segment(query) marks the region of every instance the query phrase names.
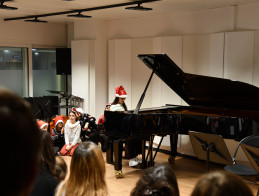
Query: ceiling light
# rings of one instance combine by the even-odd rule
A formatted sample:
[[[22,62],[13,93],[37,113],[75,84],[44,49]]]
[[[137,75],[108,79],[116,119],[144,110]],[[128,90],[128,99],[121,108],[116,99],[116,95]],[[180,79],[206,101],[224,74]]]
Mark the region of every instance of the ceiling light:
[[[0,0],[0,9],[13,10],[19,9],[18,8],[5,5],[3,4],[7,1],[13,1],[11,0]]]
[[[67,15],[67,17],[71,17],[84,18],[92,18],[92,16],[85,15],[81,14],[81,11],[79,11],[78,14],[75,14]]]
[[[29,19],[24,21],[27,22],[34,22],[43,23],[47,23],[47,21],[37,19],[39,18],[37,17],[33,18],[35,19]]]
[[[137,6],[128,7],[124,8],[130,10],[145,11],[149,11],[153,9],[152,8],[148,8],[141,6],[141,2],[140,4],[139,2]]]

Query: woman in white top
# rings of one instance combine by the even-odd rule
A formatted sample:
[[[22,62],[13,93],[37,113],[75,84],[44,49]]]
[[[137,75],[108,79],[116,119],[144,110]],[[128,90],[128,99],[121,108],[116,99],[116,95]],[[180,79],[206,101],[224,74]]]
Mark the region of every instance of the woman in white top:
[[[80,121],[76,121],[77,113],[74,111],[70,111],[69,116],[69,120],[66,122],[64,130],[65,144],[62,148],[60,152],[61,155],[67,155],[72,156],[74,151],[76,148],[81,142],[80,136],[81,130]]]

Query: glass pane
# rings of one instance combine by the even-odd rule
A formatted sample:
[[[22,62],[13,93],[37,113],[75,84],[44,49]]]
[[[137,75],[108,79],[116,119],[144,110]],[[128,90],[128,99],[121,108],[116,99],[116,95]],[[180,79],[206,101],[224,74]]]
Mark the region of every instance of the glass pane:
[[[56,95],[47,91],[49,90],[60,91],[64,91],[65,83],[65,76],[60,75],[56,75],[56,50],[54,49],[33,49],[32,53],[33,65],[33,95],[34,97],[45,96],[54,96]]]
[[[28,96],[28,75],[27,54],[27,48],[5,47],[0,47],[0,85],[5,87],[15,92],[20,96],[23,97]]]

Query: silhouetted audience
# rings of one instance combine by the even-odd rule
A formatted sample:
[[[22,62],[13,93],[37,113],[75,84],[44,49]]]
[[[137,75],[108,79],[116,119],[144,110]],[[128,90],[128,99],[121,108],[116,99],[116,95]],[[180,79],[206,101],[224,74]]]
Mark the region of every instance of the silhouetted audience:
[[[53,142],[49,133],[45,131],[41,132],[42,147],[41,160],[40,169],[37,177],[35,181],[34,186],[31,193],[31,196],[52,196],[55,194],[55,190],[59,182],[55,176],[56,176],[56,170],[55,165],[56,167],[56,162],[53,145]]]
[[[216,171],[204,175],[200,178],[195,187],[191,195],[192,196],[251,196],[253,195],[250,189],[244,181],[240,179],[237,175],[233,174],[223,171]]]
[[[3,181],[1,191],[1,195],[6,196],[18,196],[29,195],[36,176],[37,176],[38,169],[40,161],[40,148],[41,144],[40,139],[40,131],[36,123],[33,119],[33,115],[30,107],[28,103],[23,99],[18,96],[12,92],[2,88],[0,88],[0,127],[2,140],[1,144],[4,148],[0,155],[5,159],[1,161],[1,178]]]
[[[160,165],[146,169],[136,184],[135,188],[131,191],[131,196],[161,196],[179,196],[179,190],[177,180],[175,175],[170,165],[166,164],[162,164],[164,165]]]

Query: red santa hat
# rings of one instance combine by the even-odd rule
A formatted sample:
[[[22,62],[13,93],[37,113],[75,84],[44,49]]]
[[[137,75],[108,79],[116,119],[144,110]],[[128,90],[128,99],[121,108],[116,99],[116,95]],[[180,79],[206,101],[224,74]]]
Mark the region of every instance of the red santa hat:
[[[72,111],[76,116],[77,118],[79,115],[79,113],[75,107],[74,108],[73,106]]]
[[[61,116],[56,116],[55,119],[55,126],[57,126],[57,124],[61,122],[61,124],[62,122],[64,126],[64,124],[63,117]]]
[[[122,85],[116,88],[115,89],[116,94],[115,95],[116,97],[125,98],[127,97],[127,94],[123,86]]]
[[[41,120],[39,120],[38,119],[37,124],[40,129],[42,129],[46,126],[47,126],[49,125],[45,122]]]

